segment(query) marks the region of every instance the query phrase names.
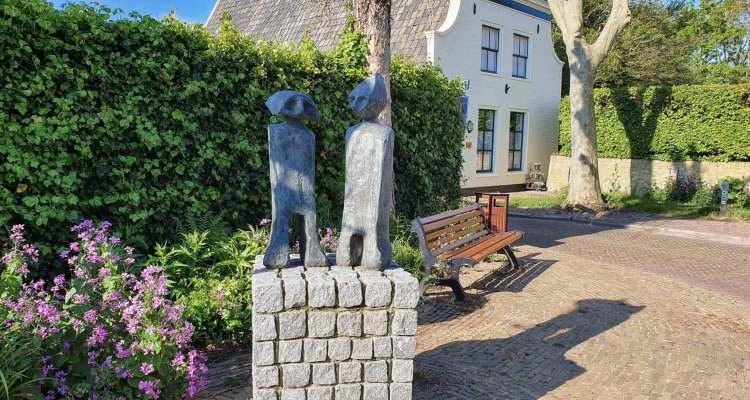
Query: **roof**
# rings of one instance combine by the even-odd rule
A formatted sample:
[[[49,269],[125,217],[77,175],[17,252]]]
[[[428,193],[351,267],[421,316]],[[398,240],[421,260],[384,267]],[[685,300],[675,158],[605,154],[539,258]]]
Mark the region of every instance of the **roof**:
[[[213,12],[206,24],[207,29],[212,32],[218,31],[221,17],[225,12],[232,17],[232,25],[245,35],[289,43],[297,43],[309,29],[318,48],[324,51],[329,51],[334,49],[344,28],[349,11],[344,8],[341,1],[299,0],[218,0]],[[425,31],[436,30],[447,16],[450,0],[392,0],[391,51],[419,62],[427,59]]]

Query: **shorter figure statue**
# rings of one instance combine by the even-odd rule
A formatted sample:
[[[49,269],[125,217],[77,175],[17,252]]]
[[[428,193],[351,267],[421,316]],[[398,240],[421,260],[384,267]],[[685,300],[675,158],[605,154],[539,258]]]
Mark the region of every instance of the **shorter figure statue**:
[[[266,105],[273,115],[283,115],[285,122],[268,125],[268,134],[272,204],[271,238],[263,262],[265,266],[272,268],[282,268],[290,266],[289,226],[292,216],[300,216],[300,256],[304,266],[328,266],[328,261],[319,241],[316,222],[316,204],[314,191],[316,143],[315,135],[299,121],[304,120],[317,120],[320,116],[317,106],[307,95],[293,91],[280,91],[269,97]]]
[[[387,104],[388,95],[384,80],[380,74],[375,74],[358,85],[349,95],[349,104],[356,114],[363,122],[347,129],[345,141],[346,148],[345,193],[342,227],[337,254],[337,265],[360,266],[373,269],[383,269],[391,263],[392,253],[389,235],[389,217],[393,207],[393,153],[395,136],[393,130],[377,121],[378,116]]]

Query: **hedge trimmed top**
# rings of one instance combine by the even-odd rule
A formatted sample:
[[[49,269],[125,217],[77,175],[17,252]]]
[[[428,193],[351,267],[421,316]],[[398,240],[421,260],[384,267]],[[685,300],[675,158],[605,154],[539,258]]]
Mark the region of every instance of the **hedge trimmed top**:
[[[344,133],[357,119],[346,106],[347,92],[365,77],[363,36],[350,30],[342,36],[340,50],[323,54],[304,41],[298,51],[286,46],[243,38],[226,23],[216,39],[198,25],[187,26],[169,17],[162,22],[148,17],[115,20],[108,9],[74,4],[61,11],[42,0],[6,0],[0,8],[0,198],[0,224],[27,223],[34,242],[61,245],[73,240],[66,227],[83,218],[110,219],[130,243],[139,240],[144,247],[171,239],[175,233],[209,224],[244,226],[270,214],[266,126],[272,119],[263,101],[276,91],[287,89],[308,93],[319,106],[321,120],[308,123],[317,136],[317,202],[321,224],[335,224],[340,217],[343,199]],[[457,100],[463,94],[459,81],[447,81],[439,70],[395,61],[392,73],[393,127],[396,133],[395,159],[397,212],[409,216],[434,213],[457,206],[460,197],[461,149],[463,137],[462,115]]]
[[[670,161],[693,160],[720,161],[750,161],[750,84],[738,85],[720,85],[657,87],[634,89],[597,89],[594,94],[597,120],[598,157],[615,158],[651,159]],[[570,111],[569,98],[561,102],[561,154],[570,156]]]

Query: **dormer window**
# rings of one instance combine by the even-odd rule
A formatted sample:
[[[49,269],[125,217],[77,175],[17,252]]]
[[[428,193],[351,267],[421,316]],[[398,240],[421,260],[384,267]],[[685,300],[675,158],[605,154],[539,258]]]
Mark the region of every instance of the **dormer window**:
[[[498,69],[499,39],[499,29],[486,26],[482,26],[482,45],[481,72],[497,73]]]

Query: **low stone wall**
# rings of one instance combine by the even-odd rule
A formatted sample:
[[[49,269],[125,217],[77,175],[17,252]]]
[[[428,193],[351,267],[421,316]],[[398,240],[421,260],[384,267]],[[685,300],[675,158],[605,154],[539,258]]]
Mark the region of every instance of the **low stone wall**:
[[[266,269],[260,257],[256,262],[253,278],[253,391],[255,400],[411,400],[412,393],[413,361],[416,349],[417,313],[415,309],[419,299],[418,280],[394,264],[384,271],[354,269],[350,267],[313,268],[295,267],[280,270]]]
[[[750,179],[750,162],[723,162],[689,161],[672,162],[653,160],[627,159],[615,159],[599,158],[599,173],[602,191],[607,192],[623,192],[635,195],[641,195],[651,191],[654,186],[662,187],[670,180],[677,176],[684,176],[691,175],[708,184],[713,184],[728,176]],[[550,161],[550,165],[548,177],[548,186],[551,191],[558,191],[569,185],[570,157],[552,155]]]

